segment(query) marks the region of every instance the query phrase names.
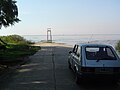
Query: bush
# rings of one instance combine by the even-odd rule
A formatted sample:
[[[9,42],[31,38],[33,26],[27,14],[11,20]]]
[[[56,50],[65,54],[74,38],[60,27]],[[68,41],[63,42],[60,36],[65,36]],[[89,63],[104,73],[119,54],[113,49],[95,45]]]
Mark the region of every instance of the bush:
[[[21,36],[17,35],[10,35],[8,36],[0,36],[1,39],[5,42],[9,44],[18,44],[22,45],[33,44],[34,42],[29,41],[25,39]]]
[[[119,41],[116,46],[116,48],[115,46],[116,50],[118,50],[119,53],[120,51],[120,41]]]

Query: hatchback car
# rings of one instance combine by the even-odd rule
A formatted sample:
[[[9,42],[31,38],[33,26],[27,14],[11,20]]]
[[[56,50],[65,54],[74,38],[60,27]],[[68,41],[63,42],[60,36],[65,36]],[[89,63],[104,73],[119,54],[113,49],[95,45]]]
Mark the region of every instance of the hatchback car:
[[[88,78],[92,79],[90,78],[101,78],[110,79],[116,82],[119,80],[120,74],[120,59],[118,55],[112,46],[107,45],[93,44],[75,44],[73,50],[69,52],[68,62],[69,66],[70,70],[71,69],[75,72],[76,78],[76,82],[78,83],[83,80]]]

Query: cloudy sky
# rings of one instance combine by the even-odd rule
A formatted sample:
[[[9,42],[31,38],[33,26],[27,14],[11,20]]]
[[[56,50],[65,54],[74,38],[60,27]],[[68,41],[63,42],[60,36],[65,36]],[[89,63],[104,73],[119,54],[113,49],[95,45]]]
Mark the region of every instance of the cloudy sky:
[[[66,34],[120,34],[120,0],[17,0],[17,4],[19,9],[19,17],[21,20],[21,22],[11,27],[1,29],[0,32],[1,35],[17,34],[24,35],[42,35],[46,34],[47,28],[51,28],[52,30],[52,34],[58,34],[56,35],[63,34],[61,35]]]

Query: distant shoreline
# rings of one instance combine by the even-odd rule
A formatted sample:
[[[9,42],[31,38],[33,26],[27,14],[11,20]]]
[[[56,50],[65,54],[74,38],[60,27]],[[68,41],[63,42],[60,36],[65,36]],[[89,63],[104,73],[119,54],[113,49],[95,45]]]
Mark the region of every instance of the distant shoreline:
[[[92,36],[97,35],[120,35],[120,34],[54,34],[51,36],[75,36],[88,35],[94,35]],[[25,34],[20,36],[48,36],[45,34],[39,34],[41,35],[33,34],[29,35]]]

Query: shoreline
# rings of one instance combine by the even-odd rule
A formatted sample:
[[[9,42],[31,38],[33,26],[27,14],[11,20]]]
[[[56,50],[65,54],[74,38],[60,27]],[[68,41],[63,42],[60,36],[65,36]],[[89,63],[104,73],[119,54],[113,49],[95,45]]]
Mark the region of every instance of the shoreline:
[[[42,46],[40,47],[49,46],[54,46],[67,47],[72,47],[72,45],[68,45],[67,43],[58,43],[54,42],[50,43],[46,42],[39,42],[32,45],[35,46]]]

